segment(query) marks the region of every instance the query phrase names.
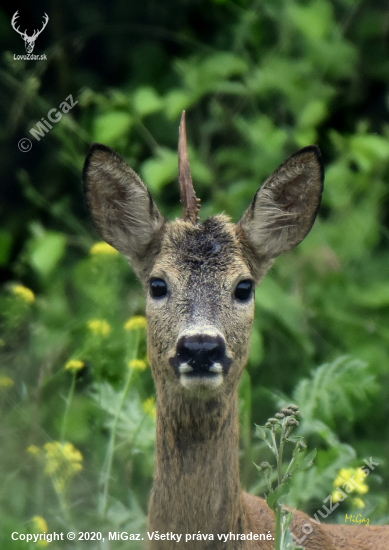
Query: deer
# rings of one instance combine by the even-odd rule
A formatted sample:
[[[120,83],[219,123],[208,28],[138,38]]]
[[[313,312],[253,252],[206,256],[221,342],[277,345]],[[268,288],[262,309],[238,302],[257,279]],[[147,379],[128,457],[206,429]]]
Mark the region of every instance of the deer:
[[[11,22],[12,28],[19,34],[20,34],[25,43],[25,48],[27,53],[32,53],[34,49],[35,43],[37,38],[45,28],[49,20],[48,16],[45,12],[43,19],[43,27],[39,30],[35,30],[32,36],[27,35],[27,28],[24,32],[20,32],[19,27],[16,27],[16,21],[19,16],[17,10],[13,16]]]
[[[156,390],[156,465],[148,512],[149,550],[171,550],[177,548],[224,550],[274,550],[275,517],[265,500],[244,492],[240,485],[239,458],[238,385],[249,354],[251,328],[254,316],[254,291],[278,256],[294,248],[307,236],[317,215],[323,190],[324,172],[320,149],[316,146],[308,146],[291,155],[261,186],[239,222],[234,223],[223,213],[199,222],[200,202],[195,193],[190,170],[184,111],[179,130],[179,178],[184,216],[168,222],[157,207],[147,187],[121,156],[103,144],[92,144],[83,168],[83,182],[87,206],[95,228],[100,237],[126,257],[145,289],[148,326],[148,353]],[[389,526],[349,526],[315,524],[304,542],[305,550],[389,550]],[[291,528],[298,538],[310,518],[304,513],[295,509]],[[258,540],[234,536],[252,533],[267,535]],[[234,534],[231,540],[219,540],[217,534]],[[208,540],[201,539],[201,534],[213,534]],[[179,538],[171,540],[172,533]]]

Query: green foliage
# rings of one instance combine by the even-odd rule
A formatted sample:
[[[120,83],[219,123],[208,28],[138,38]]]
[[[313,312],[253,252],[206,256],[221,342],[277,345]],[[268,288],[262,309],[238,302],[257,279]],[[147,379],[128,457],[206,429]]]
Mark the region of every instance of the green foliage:
[[[346,357],[342,357],[329,364],[324,364],[314,371],[310,379],[304,379],[299,382],[293,394],[293,398],[298,402],[304,418],[319,418],[331,426],[335,426],[335,420],[344,417],[350,421],[354,420],[354,409],[357,401],[366,402],[373,392],[377,392],[378,388],[373,375],[368,372],[368,365],[364,362]]]
[[[301,428],[300,433],[309,440],[324,441],[327,447],[320,449],[313,467],[308,470],[304,468],[292,475],[289,487],[287,502],[290,506],[304,507],[307,502],[319,502],[325,497],[324,491],[336,477],[338,471],[345,465],[356,462],[356,452],[349,446],[341,443],[336,433],[337,422],[350,423],[355,422],[355,411],[369,400],[370,395],[377,393],[378,389],[374,378],[371,374],[366,363],[347,357],[340,357],[331,363],[322,365],[314,370],[309,378],[302,379],[297,385],[293,393],[293,398],[299,405],[301,413]],[[311,460],[313,456],[311,452],[305,459],[312,465]],[[304,487],[303,493],[300,487]]]
[[[117,111],[105,112],[95,117],[93,123],[92,134],[91,136],[93,141],[100,143],[105,143],[112,147],[116,146],[120,140],[128,134],[132,123],[132,117],[127,111]]]
[[[272,472],[273,466],[266,462],[262,462],[257,468],[263,478],[268,490],[266,498],[267,504],[275,512],[275,550],[298,550],[291,538],[289,527],[293,517],[293,511],[287,509],[284,505],[285,499],[290,491],[290,483],[297,471],[310,468],[316,455],[316,449],[308,453],[301,436],[291,435],[293,430],[300,425],[296,418],[300,415],[298,407],[293,404],[282,408],[273,418],[269,418],[264,426],[256,426],[256,436],[264,441],[269,448],[276,462],[275,487],[273,487]],[[293,444],[294,448],[289,463],[285,468],[283,462],[284,452],[289,444]]]
[[[114,147],[145,180],[166,217],[180,216],[176,152],[179,117],[186,108],[190,159],[197,194],[202,198],[201,218],[223,211],[237,221],[264,180],[293,150],[318,142],[327,168],[323,204],[315,227],[297,250],[279,259],[256,293],[256,312],[249,363],[240,390],[242,429],[242,479],[245,487],[258,494],[266,491],[252,464],[268,459],[268,444],[253,437],[253,423],[263,423],[277,404],[295,400],[303,412],[300,432],[318,456],[311,468],[294,472],[286,502],[314,514],[330,491],[341,468],[359,467],[364,458],[377,457],[380,466],[372,477],[365,500],[371,522],[385,521],[388,515],[389,466],[388,457],[389,357],[388,216],[389,147],[387,79],[389,64],[385,43],[386,6],[340,0],[264,0],[217,0],[195,4],[176,1],[148,14],[142,2],[120,3],[108,10],[99,2],[56,16],[57,28],[40,36],[36,49],[47,47],[48,62],[19,61],[12,56],[24,47],[2,12],[2,42],[3,119],[1,137],[6,138],[1,189],[0,269],[4,285],[0,294],[0,403],[2,415],[0,430],[2,485],[0,508],[5,532],[26,530],[33,515],[44,515],[51,531],[65,523],[81,530],[96,530],[97,517],[103,528],[136,532],[144,529],[153,460],[153,383],[149,369],[128,371],[129,360],[147,361],[145,335],[141,328],[137,340],[124,326],[128,318],[144,312],[144,296],[124,258],[110,253],[88,253],[95,239],[83,205],[80,177],[87,147],[93,140]],[[60,495],[43,468],[46,442],[72,443],[83,455],[82,467]],[[71,93],[78,104],[37,143],[28,131]],[[18,150],[17,142],[23,136],[31,136],[34,148],[27,154]],[[71,361],[83,361],[84,367],[75,372],[64,368]],[[342,521],[347,500],[330,521]],[[39,448],[38,458],[27,450],[31,444]],[[116,542],[117,550],[129,543]],[[31,12],[31,21],[42,16]]]
[[[39,273],[43,277],[49,276],[52,272],[65,253],[66,243],[66,236],[62,233],[51,231],[46,231],[40,228],[37,228],[36,235],[29,241],[28,246],[29,249],[27,253],[31,267]]]

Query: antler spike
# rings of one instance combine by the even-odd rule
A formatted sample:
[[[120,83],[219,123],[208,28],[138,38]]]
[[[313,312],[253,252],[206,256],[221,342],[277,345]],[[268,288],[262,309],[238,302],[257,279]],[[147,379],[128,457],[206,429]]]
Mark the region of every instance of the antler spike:
[[[26,30],[24,33],[19,30],[19,25],[17,28],[16,26],[16,22],[19,17],[18,10],[17,10],[13,16],[11,22],[12,28],[23,37],[24,36],[26,35]]]
[[[195,224],[199,219],[198,213],[200,209],[200,199],[197,199],[194,189],[192,181],[187,145],[186,128],[186,114],[183,110],[179,130],[179,143],[178,147],[179,167],[179,179],[181,195],[181,201],[183,205],[183,219],[190,221]]]

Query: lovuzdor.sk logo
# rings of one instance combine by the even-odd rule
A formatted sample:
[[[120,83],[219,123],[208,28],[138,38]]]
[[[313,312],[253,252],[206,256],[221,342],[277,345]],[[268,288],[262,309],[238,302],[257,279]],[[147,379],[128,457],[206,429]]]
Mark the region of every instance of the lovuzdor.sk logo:
[[[26,53],[30,54],[33,52],[36,40],[41,33],[45,28],[49,20],[48,16],[45,12],[43,19],[43,27],[39,30],[34,30],[33,34],[30,37],[27,33],[27,29],[23,32],[18,29],[20,28],[16,26],[16,21],[19,16],[17,10],[12,18],[11,24],[13,29],[19,34],[20,34],[25,43]]]

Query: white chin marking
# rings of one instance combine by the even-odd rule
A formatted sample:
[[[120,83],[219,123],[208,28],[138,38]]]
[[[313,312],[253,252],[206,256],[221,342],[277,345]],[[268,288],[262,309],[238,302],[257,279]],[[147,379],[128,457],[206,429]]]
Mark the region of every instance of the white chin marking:
[[[219,363],[214,363],[209,369],[209,371],[213,373],[220,374],[223,372],[223,368],[221,364]]]
[[[188,376],[185,374],[181,374],[179,378],[182,385],[187,389],[191,391],[202,390],[210,390],[215,389],[222,384],[223,380],[223,374],[217,374],[192,377],[194,376]]]
[[[187,363],[182,363],[178,368],[180,374],[183,374],[188,373],[193,371],[193,368]]]

